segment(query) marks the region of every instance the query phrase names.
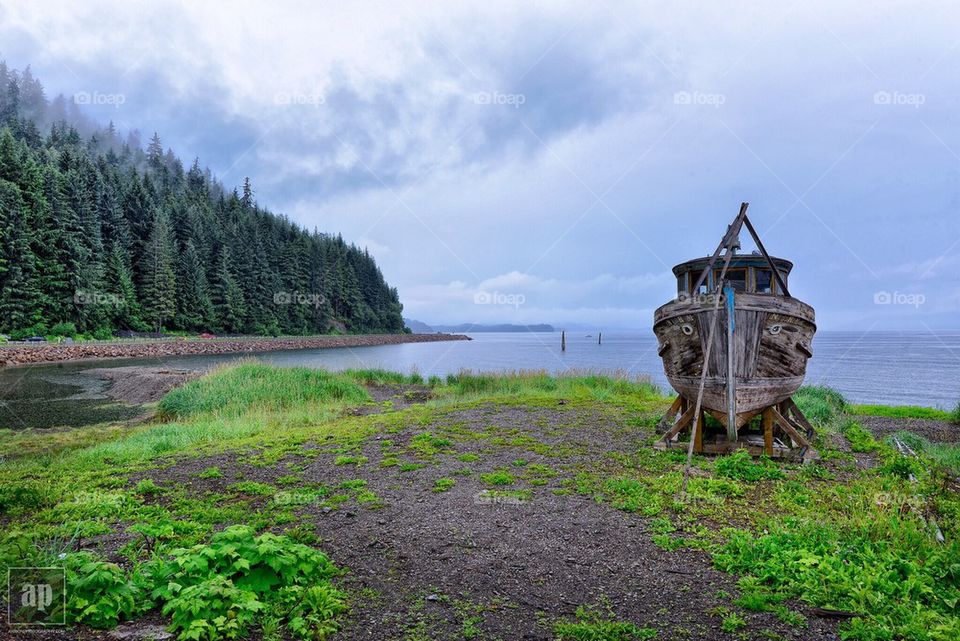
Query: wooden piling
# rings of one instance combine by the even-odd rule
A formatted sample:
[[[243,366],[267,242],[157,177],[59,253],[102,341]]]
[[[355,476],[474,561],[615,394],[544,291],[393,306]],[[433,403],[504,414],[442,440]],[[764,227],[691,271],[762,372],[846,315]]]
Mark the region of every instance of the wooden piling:
[[[561,331],[561,351],[565,351],[566,347],[565,335],[565,331]]]
[[[598,345],[601,345],[602,343],[602,332],[600,333],[598,333]]]

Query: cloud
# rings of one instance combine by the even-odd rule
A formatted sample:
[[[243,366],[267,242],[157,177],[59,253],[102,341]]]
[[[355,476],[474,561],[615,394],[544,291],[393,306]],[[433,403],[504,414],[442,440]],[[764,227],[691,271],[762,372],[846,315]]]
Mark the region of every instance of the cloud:
[[[798,5],[636,7],[633,3],[519,5],[499,0],[457,3],[188,3],[169,0],[144,7],[118,2],[0,4],[0,51],[15,68],[30,63],[51,94],[94,90],[125,95],[122,107],[97,107],[93,117],[156,132],[188,162],[196,155],[230,186],[250,175],[260,203],[308,227],[335,232],[371,248],[390,283],[398,286],[408,314],[435,321],[500,320],[615,322],[647,327],[650,311],[672,295],[671,265],[712,251],[743,199],[770,252],[795,261],[791,292],[816,306],[820,327],[844,327],[878,313],[871,296],[880,289],[956,291],[960,251],[950,244],[960,236],[959,89],[952,75],[960,61],[952,25],[958,9],[950,3],[896,4],[873,14],[828,2]],[[899,309],[893,326],[956,327],[960,302],[928,292],[930,303],[915,315]],[[475,305],[473,295],[487,291],[526,296],[521,306]],[[895,95],[924,98],[897,102]]]

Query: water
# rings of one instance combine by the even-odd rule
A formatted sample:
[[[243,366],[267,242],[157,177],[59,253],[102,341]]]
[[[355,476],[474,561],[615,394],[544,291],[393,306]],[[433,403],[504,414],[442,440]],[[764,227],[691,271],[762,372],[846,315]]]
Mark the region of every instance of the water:
[[[501,334],[485,333],[472,335],[475,340],[330,349],[269,352],[256,355],[262,361],[280,366],[322,367],[333,370],[352,368],[375,368],[442,376],[464,369],[487,371],[542,369],[557,373],[574,370],[618,371],[647,376],[668,390],[652,332],[604,332],[602,345],[598,345],[596,335],[571,331],[567,336],[567,352],[560,351],[560,333]],[[814,358],[809,362],[806,383],[835,387],[851,402],[953,408],[960,399],[960,332],[819,332],[814,339]],[[239,355],[220,355],[96,361],[0,369],[0,427],[12,429],[86,424],[135,416],[137,409],[111,402],[104,394],[106,383],[82,371],[94,368],[140,365],[199,370],[243,357]]]

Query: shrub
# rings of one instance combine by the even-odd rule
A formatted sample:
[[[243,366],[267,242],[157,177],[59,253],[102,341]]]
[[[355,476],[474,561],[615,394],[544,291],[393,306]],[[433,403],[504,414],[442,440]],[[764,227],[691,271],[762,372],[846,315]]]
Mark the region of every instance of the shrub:
[[[959,401],[950,414],[950,421],[956,425],[960,425],[960,403]]]
[[[49,335],[61,337],[72,337],[78,333],[75,324],[71,322],[61,322],[52,326],[49,330]]]
[[[138,589],[125,575],[123,571],[118,565],[101,560],[86,552],[67,555],[65,562],[68,590],[67,612],[70,621],[102,629],[115,627],[119,621],[128,619],[138,612],[137,604],[140,593]]]
[[[171,560],[156,562],[150,567],[153,599],[162,604],[162,613],[171,617],[173,631],[180,632],[180,638],[203,640],[246,638],[253,623],[262,620],[276,626],[285,626],[292,633],[301,638],[323,639],[338,628],[336,617],[345,610],[345,596],[333,587],[329,580],[339,571],[324,554],[286,537],[267,533],[257,537],[249,526],[232,526],[214,535],[209,543],[173,551]]]
[[[745,531],[733,531],[728,542],[714,554],[714,562],[720,570],[748,575],[752,591],[767,590],[781,599],[799,598],[814,606],[853,611],[864,616],[844,625],[841,638],[862,641],[885,638],[922,639],[946,641],[960,638],[960,618],[957,614],[957,605],[960,601],[960,568],[957,564],[958,545],[956,541],[943,545],[936,544],[919,520],[904,520],[894,512],[866,521],[856,519],[842,525],[792,519],[770,523],[761,535]]]

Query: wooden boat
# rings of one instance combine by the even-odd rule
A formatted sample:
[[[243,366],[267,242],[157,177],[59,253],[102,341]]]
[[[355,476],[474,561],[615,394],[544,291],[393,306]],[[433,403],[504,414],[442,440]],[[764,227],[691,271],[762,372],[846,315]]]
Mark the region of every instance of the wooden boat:
[[[808,447],[812,428],[790,399],[803,382],[808,358],[812,358],[812,340],[816,329],[814,308],[790,295],[788,283],[793,264],[787,260],[769,256],[746,215],[746,202],[712,256],[689,260],[672,268],[677,280],[677,298],[655,310],[653,328],[667,378],[679,395],[666,420],[682,415],[668,434],[673,438],[693,420],[694,401],[726,427],[728,444],[738,441],[738,430],[769,408],[773,413],[763,418],[772,424],[764,427],[764,449],[772,456],[774,431],[782,433],[783,441],[790,440],[792,446]],[[739,254],[739,232],[745,224],[760,250],[752,254]]]

